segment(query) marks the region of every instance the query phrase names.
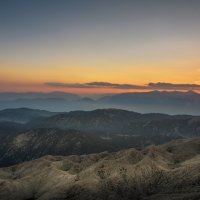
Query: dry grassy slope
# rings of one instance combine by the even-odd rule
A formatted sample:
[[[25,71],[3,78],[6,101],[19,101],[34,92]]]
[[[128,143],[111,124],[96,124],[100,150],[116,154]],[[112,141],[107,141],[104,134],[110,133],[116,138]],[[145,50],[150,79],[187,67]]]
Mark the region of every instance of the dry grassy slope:
[[[44,200],[51,199],[82,199],[86,200],[95,199],[156,199],[161,199],[165,200],[172,199],[192,199],[196,200],[200,199],[200,137],[186,140],[177,140],[161,146],[151,146],[141,151],[138,151],[134,149],[124,150],[114,153],[105,153],[76,156],[46,156],[39,159],[27,162],[7,168],[0,168],[0,199],[16,200],[21,199],[27,200],[34,199]]]

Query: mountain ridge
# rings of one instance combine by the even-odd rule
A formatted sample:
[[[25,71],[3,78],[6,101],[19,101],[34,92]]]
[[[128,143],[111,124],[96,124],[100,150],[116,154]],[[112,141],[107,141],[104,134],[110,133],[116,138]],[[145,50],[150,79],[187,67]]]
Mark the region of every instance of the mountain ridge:
[[[103,151],[113,152],[122,149],[134,147],[138,149],[142,149],[151,144],[162,144],[173,139],[199,136],[200,124],[200,118],[187,115],[169,115],[152,113],[148,114],[142,114],[130,111],[115,109],[100,109],[92,111],[74,111],[66,113],[49,113],[53,116],[45,117],[40,116],[35,119],[33,119],[24,124],[19,124],[15,122],[0,122],[0,138],[1,142],[0,149],[0,166],[7,166],[25,161],[34,159],[47,154],[58,155],[67,155],[75,153],[79,155],[83,153],[97,153]],[[11,109],[8,113],[12,116]],[[15,113],[19,110],[12,110]]]

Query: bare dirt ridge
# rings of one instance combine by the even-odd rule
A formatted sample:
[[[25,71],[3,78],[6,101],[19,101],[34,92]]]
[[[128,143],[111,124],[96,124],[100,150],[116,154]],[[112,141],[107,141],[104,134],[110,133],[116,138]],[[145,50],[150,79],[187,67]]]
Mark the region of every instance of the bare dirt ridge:
[[[101,200],[108,199],[156,199],[166,200],[171,199],[183,200],[188,199],[200,200],[200,138],[176,140],[160,146],[150,146],[143,150],[139,151],[135,149],[122,150],[114,153],[109,153],[105,152],[96,154],[63,156],[45,156],[38,159],[9,167],[0,169],[0,199],[4,200],[25,200],[36,199],[40,200],[55,199],[77,199],[84,200],[97,199]]]

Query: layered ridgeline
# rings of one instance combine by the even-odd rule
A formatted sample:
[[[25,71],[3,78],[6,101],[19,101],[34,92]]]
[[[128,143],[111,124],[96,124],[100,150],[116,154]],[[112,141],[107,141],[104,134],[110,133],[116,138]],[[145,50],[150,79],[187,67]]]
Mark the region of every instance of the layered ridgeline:
[[[54,115],[57,113],[47,111],[45,110],[41,110],[25,108],[19,108],[17,109],[9,109],[1,110],[0,113],[0,122],[6,122],[10,121],[11,122],[22,123],[26,123],[34,119],[41,117],[49,117]]]
[[[173,139],[182,138],[186,138],[200,135],[200,118],[195,116],[183,115],[173,115],[175,116],[160,114],[142,114],[129,111],[114,109],[106,109],[90,111],[76,111],[65,113],[52,113],[38,110],[16,109],[5,110],[0,111],[0,166],[7,166],[38,158],[45,155],[63,155],[96,153],[104,151],[112,152],[128,148],[133,148],[141,149],[152,144],[162,144]],[[37,117],[32,113],[37,113]],[[19,121],[23,121],[23,123],[18,123]],[[49,116],[43,116],[44,114]],[[24,122],[26,118],[26,124]]]
[[[104,153],[85,155],[80,156],[74,155],[65,157],[61,156],[46,156],[39,159],[27,162],[6,168],[0,168],[0,199],[9,200],[33,199],[44,200],[58,199],[75,200],[77,199],[82,200],[107,200],[126,200],[130,199],[135,200],[195,200],[200,199],[200,137],[199,138],[177,140],[161,146],[150,146],[140,151],[135,149],[124,150],[114,153]]]
[[[36,109],[43,109],[51,111],[58,112],[77,110],[92,110],[96,109],[109,108],[126,109],[139,112],[155,112],[171,114],[184,114],[200,115],[200,94],[192,91],[185,92],[173,91],[169,92],[165,91],[152,91],[150,92],[138,92],[116,94],[112,94],[99,97],[97,96],[82,97],[75,94],[61,92],[43,93],[0,93],[0,109],[11,108],[15,108],[26,107]]]

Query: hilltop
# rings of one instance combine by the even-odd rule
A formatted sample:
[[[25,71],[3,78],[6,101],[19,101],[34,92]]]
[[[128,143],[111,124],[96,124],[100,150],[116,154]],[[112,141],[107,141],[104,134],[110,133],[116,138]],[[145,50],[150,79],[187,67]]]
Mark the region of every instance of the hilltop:
[[[179,200],[200,199],[200,138],[194,138],[185,140],[187,139],[176,140],[160,146],[150,146],[145,149],[140,151],[135,149],[122,150],[115,153],[102,152],[98,154],[62,156],[47,156],[17,165],[0,169],[0,199],[18,200],[19,199],[36,199],[40,200],[51,199],[64,199],[68,200],[75,199],[85,200],[96,199],[102,200],[111,199],[134,199],[141,200],[145,199],[160,200],[176,199]]]

